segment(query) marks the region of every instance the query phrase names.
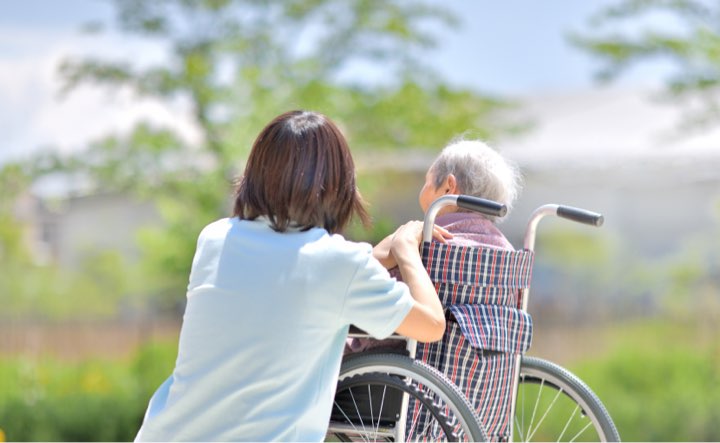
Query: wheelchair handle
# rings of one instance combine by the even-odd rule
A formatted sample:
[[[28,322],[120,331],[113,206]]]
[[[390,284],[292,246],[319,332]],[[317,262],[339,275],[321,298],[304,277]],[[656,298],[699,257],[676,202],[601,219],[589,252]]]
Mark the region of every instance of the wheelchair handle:
[[[569,206],[561,205],[557,207],[557,216],[577,222],[597,227],[603,226],[604,218],[602,214],[597,213],[583,209]]]
[[[423,232],[422,236],[423,242],[429,242],[432,240],[433,228],[436,216],[441,209],[447,206],[455,206],[481,213],[486,215],[500,217],[506,215],[507,211],[507,207],[503,204],[493,201],[467,195],[457,195],[452,194],[442,196],[435,200],[428,209],[424,219]]]
[[[533,213],[527,226],[524,238],[524,248],[533,252],[535,243],[537,226],[540,220],[546,216],[552,215],[596,227],[600,227],[604,222],[604,216],[596,212],[564,205],[551,204],[547,204],[536,209]]]

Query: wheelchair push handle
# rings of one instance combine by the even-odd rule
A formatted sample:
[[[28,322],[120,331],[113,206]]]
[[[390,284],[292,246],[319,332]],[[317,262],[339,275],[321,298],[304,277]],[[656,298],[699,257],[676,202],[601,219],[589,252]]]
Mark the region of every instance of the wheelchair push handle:
[[[570,220],[581,223],[597,227],[603,226],[604,218],[602,214],[575,207],[561,205],[557,207],[557,216]]]
[[[426,213],[424,221],[422,238],[424,243],[432,241],[433,228],[436,216],[442,207],[451,206],[455,206],[481,213],[489,216],[502,217],[507,213],[507,207],[503,204],[493,201],[467,195],[458,195],[450,194],[439,197],[431,204]]]
[[[547,204],[537,208],[533,213],[527,226],[524,241],[524,249],[533,251],[535,243],[537,227],[540,220],[546,216],[557,216],[562,218],[596,227],[600,227],[604,222],[604,216],[596,212],[569,206],[553,204]]]
[[[457,195],[457,206],[462,208],[471,210],[492,216],[502,217],[507,214],[507,207],[503,204],[493,201],[466,195]]]

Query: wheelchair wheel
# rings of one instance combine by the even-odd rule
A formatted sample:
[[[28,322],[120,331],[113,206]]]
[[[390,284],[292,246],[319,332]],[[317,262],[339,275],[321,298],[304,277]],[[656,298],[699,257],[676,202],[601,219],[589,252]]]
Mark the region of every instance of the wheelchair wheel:
[[[521,363],[515,415],[514,441],[621,441],[614,424],[603,404],[593,392],[577,377],[558,365],[542,359],[524,356]]]
[[[479,418],[469,402],[456,386],[437,370],[423,363],[400,354],[361,353],[349,356],[345,359],[341,368],[335,403],[328,432],[328,440],[351,441],[403,441],[423,439],[438,441],[487,441],[487,437],[480,424]],[[409,418],[403,413],[404,405],[411,404]],[[409,401],[403,402],[404,394]]]
[[[423,390],[417,383],[404,381],[402,377],[381,373],[368,373],[347,378],[339,383],[333,413],[332,428],[336,437],[342,441],[394,441],[398,430],[397,423],[401,418],[400,409],[403,393],[417,401],[431,419],[425,424],[429,427],[438,427],[441,435],[447,436],[446,441],[457,441],[454,431],[454,427],[440,408]]]

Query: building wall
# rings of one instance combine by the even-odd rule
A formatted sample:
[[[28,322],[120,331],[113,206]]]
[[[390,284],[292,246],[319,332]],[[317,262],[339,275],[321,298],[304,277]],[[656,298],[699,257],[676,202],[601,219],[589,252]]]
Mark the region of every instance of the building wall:
[[[47,229],[51,229],[49,242],[53,248],[56,260],[61,266],[76,267],[81,264],[84,258],[93,251],[112,250],[118,251],[125,258],[131,261],[138,259],[137,229],[144,227],[158,225],[160,220],[158,213],[150,203],[138,201],[119,194],[104,194],[79,197],[72,197],[64,201],[55,209],[47,214]]]
[[[690,242],[705,238],[712,241],[720,232],[720,160],[706,159],[702,161],[644,161],[628,164],[609,165],[575,164],[535,167],[521,165],[524,178],[523,190],[513,210],[500,227],[516,247],[521,247],[526,225],[533,211],[541,205],[551,203],[580,207],[602,213],[605,217],[605,223],[597,235],[610,236],[626,246],[628,251],[648,258],[670,254],[681,249]],[[417,201],[417,194],[424,181],[425,170],[406,171],[390,173],[377,172],[377,183],[382,183],[382,192],[374,193],[372,203],[378,213],[386,215],[397,223],[422,217]],[[539,236],[546,230],[580,230],[592,235],[592,228],[563,220],[543,220],[539,228]]]
[[[706,160],[701,162],[685,161],[642,162],[615,166],[572,164],[539,167],[521,166],[524,176],[523,190],[513,211],[500,226],[516,247],[521,247],[526,224],[533,210],[542,204],[555,203],[581,207],[603,213],[606,223],[598,230],[562,220],[546,220],[540,226],[540,235],[547,230],[578,230],[593,235],[613,237],[631,253],[646,257],[658,257],[678,251],[691,242],[715,241],[720,229],[720,160]],[[77,266],[90,249],[112,249],[120,251],[128,260],[138,258],[136,235],[137,228],[159,224],[159,216],[151,204],[133,200],[125,196],[108,194],[70,198],[51,210],[38,204],[39,216],[34,216],[32,238],[43,240],[42,248],[51,250],[56,261],[65,266]],[[396,225],[408,220],[423,218],[416,199],[424,180],[425,164],[418,164],[415,168],[393,169],[377,169],[373,174],[365,174],[360,185],[376,217]]]

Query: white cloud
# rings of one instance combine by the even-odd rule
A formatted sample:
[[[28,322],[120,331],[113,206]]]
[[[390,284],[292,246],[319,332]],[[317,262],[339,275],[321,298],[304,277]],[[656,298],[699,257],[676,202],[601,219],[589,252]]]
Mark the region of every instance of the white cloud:
[[[81,87],[60,101],[59,93],[61,84],[57,72],[60,61],[70,55],[86,56],[91,54],[143,63],[156,62],[164,58],[162,48],[116,35],[87,37],[61,30],[27,30],[20,28],[5,27],[0,32],[0,42],[12,42],[12,46],[0,46],[0,162],[27,154],[43,146],[51,146],[66,151],[82,148],[91,140],[107,134],[128,131],[140,118],[174,128],[190,142],[197,142],[200,136],[181,107],[146,99],[141,100],[124,90],[112,91],[95,87]]]

